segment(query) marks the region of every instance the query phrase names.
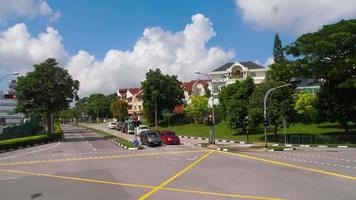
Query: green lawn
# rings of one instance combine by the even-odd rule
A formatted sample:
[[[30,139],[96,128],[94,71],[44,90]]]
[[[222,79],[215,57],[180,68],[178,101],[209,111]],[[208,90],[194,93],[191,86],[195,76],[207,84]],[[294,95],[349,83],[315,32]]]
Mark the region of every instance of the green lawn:
[[[307,144],[311,143],[326,144],[334,144],[341,143],[343,144],[352,143],[356,144],[356,128],[350,129],[350,133],[347,135],[344,134],[344,130],[337,125],[339,124],[333,123],[307,124],[296,123],[287,128],[287,133],[292,141],[295,143],[303,143]],[[208,138],[209,136],[210,127],[202,124],[194,125],[196,124],[186,124],[184,125],[180,125],[165,127],[159,127],[159,129],[169,129],[175,131],[179,135],[202,137]],[[241,134],[239,129],[235,130],[228,129],[224,122],[218,124],[215,126],[216,138],[219,139],[226,139],[235,140],[246,141],[246,134]],[[264,130],[262,126],[249,130],[249,140],[253,142],[264,142]],[[273,141],[273,128],[274,127],[270,126],[268,132],[268,141]],[[278,131],[279,138],[279,142],[284,142],[284,133],[282,127]]]

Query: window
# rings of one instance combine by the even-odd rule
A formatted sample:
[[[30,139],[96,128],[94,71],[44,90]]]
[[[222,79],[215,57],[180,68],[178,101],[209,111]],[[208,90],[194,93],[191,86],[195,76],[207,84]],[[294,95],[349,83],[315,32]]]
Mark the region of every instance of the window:
[[[250,71],[249,76],[254,77],[256,77],[256,72],[251,72]]]

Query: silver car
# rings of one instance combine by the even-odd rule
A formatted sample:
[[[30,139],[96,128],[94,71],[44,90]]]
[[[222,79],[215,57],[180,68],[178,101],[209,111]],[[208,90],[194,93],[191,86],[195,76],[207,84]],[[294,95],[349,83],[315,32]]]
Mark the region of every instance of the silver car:
[[[140,140],[142,145],[151,146],[160,146],[162,145],[162,141],[161,141],[159,136],[157,132],[149,130],[145,131],[142,131],[140,135]]]

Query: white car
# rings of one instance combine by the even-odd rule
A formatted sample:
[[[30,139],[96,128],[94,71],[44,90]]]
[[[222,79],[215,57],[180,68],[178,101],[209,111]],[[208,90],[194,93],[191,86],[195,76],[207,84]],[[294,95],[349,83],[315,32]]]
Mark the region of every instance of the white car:
[[[139,125],[139,127],[137,127],[137,135],[139,136],[140,135],[142,131],[146,131],[149,130],[149,127],[145,125]]]
[[[115,129],[117,126],[116,122],[109,122],[108,127],[110,129]]]

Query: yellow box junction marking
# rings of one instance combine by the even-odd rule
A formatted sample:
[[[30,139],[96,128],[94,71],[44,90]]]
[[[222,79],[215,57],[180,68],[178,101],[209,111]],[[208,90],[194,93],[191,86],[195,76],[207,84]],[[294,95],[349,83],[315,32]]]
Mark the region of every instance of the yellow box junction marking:
[[[231,155],[256,160],[282,166],[293,168],[300,169],[313,172],[327,175],[334,176],[350,180],[356,180],[356,177],[337,173],[329,171],[322,170],[306,167],[296,165],[284,162],[277,161],[261,158],[258,157],[245,155],[237,153],[232,153],[228,152],[218,151],[219,153]]]
[[[139,157],[153,156],[160,155],[180,154],[188,153],[205,152],[208,150],[194,150],[192,151],[178,151],[168,152],[148,153],[133,154],[125,155],[106,156],[88,157],[71,158],[59,159],[48,160],[30,161],[21,162],[5,163],[0,163],[0,166],[5,166],[22,165],[37,164],[44,163],[63,162],[73,161],[92,160],[96,160],[111,159],[120,158]]]
[[[204,160],[206,158],[213,153],[214,153],[214,151],[210,151],[204,155],[197,160],[192,163],[182,170],[164,182],[157,187],[152,190],[139,198],[139,200],[143,200],[146,199],[156,192],[160,189],[162,188],[184,173],[195,166],[196,165],[200,162]]]
[[[127,187],[141,188],[148,189],[153,189],[157,188],[157,186],[153,186],[140,184],[134,184],[119,182],[108,181],[92,179],[77,177],[72,177],[49,174],[41,173],[28,172],[24,171],[12,170],[0,169],[0,172],[5,172],[9,173],[22,174],[28,175],[45,177],[59,179],[77,181],[87,182],[94,183],[112,185]],[[247,195],[235,194],[221,193],[217,192],[213,192],[194,190],[164,187],[159,189],[162,190],[177,192],[189,193],[206,195],[213,196],[219,196],[233,198],[243,198],[247,199],[266,200],[282,200],[284,199],[270,197],[256,196]]]

